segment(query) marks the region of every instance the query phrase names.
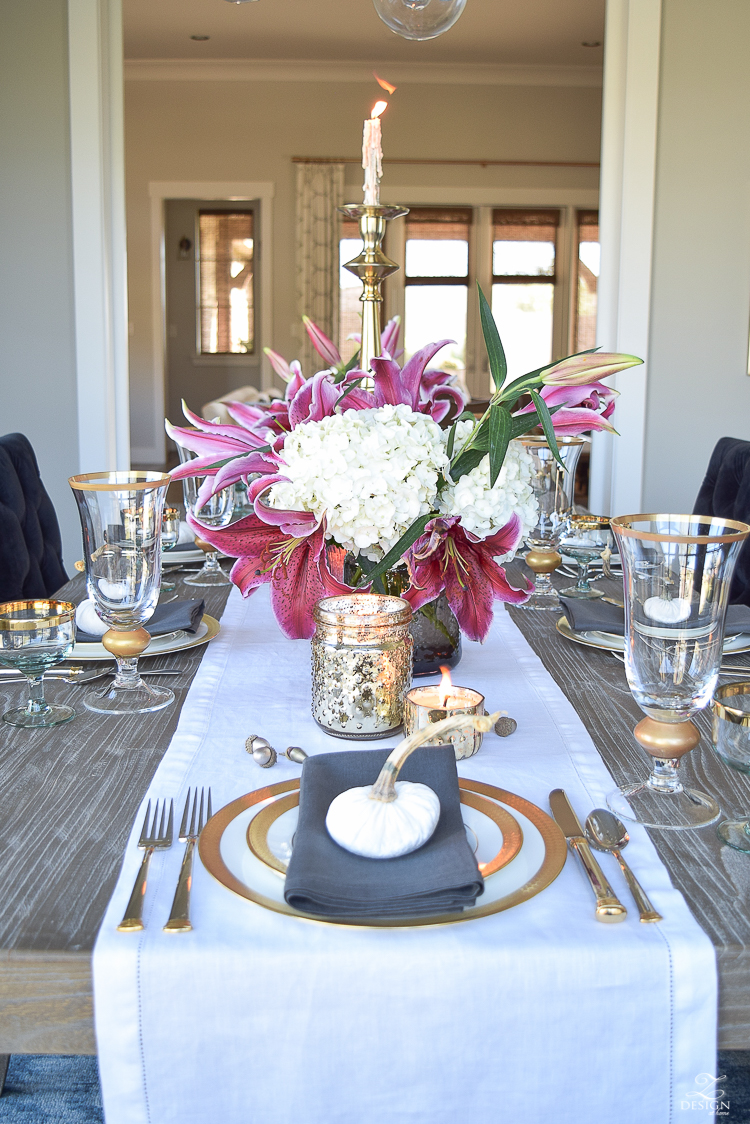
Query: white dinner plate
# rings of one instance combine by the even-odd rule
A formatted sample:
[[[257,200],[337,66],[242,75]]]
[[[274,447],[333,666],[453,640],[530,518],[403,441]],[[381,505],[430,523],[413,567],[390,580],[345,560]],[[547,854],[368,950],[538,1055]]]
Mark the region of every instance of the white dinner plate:
[[[198,563],[202,565],[205,560],[205,555],[204,551],[197,547],[191,550],[173,551],[166,551],[162,550],[162,566],[167,568],[185,563],[191,564]],[[219,552],[219,558],[223,558],[228,557]]]
[[[329,924],[392,927],[455,923],[489,915],[517,905],[540,892],[556,878],[566,861],[566,840],[555,823],[544,811],[522,798],[485,784],[461,779],[460,785],[492,799],[491,791],[503,796],[495,801],[513,816],[522,829],[524,841],[514,859],[486,879],[484,892],[475,906],[453,914],[397,919],[320,918],[294,910],[284,902],[284,879],[250,850],[247,841],[247,829],[252,819],[271,802],[299,786],[299,781],[282,782],[239,798],[217,812],[201,834],[199,848],[204,867],[227,888],[267,909],[295,917]],[[475,808],[462,804],[461,811],[465,824],[475,833],[478,840],[477,862],[486,864],[497,852],[503,836],[490,818]],[[267,840],[274,853],[285,862],[290,854],[299,809],[295,806],[277,818]]]
[[[624,636],[601,631],[575,631],[569,624],[567,618],[563,615],[558,620],[556,624],[557,631],[566,638],[577,643],[607,651],[624,652],[625,645]],[[723,654],[737,654],[750,651],[750,634],[738,634],[724,639]]]
[[[192,633],[182,630],[166,634],[153,638],[143,653],[142,657],[161,655],[180,651],[207,643],[217,635],[220,629],[219,622],[205,613],[196,632]],[[112,660],[113,656],[98,642],[75,643],[72,653],[67,658],[72,661],[81,661]]]

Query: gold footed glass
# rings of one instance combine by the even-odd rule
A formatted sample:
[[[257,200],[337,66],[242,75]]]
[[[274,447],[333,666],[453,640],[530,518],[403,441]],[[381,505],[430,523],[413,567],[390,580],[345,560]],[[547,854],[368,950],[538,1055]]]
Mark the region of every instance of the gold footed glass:
[[[742,542],[750,533],[749,525],[730,520],[692,515],[650,514],[616,517],[610,522],[622,561],[625,585],[625,665],[629,688],[646,717],[635,728],[635,738],[653,761],[649,777],[614,790],[607,798],[608,806],[621,818],[668,831],[703,827],[716,821],[721,811],[712,796],[682,784],[678,769],[682,757],[697,746],[701,737],[691,718],[709,704],[717,684],[723,646],[724,623],[732,576]]]
[[[99,617],[109,628],[102,638],[102,645],[116,658],[117,670],[114,680],[102,689],[94,689],[84,700],[85,707],[95,713],[111,715],[139,714],[160,710],[175,701],[172,690],[146,683],[138,673],[138,658],[150,642],[150,634],[142,627],[152,616],[159,599],[161,571],[161,532],[163,508],[171,477],[157,472],[95,472],[70,478],[69,482],[74,492],[82,525],[87,590]]]
[[[23,674],[27,680],[29,697],[25,706],[7,711],[2,716],[2,721],[7,724],[31,729],[52,727],[71,720],[77,713],[71,706],[51,705],[45,700],[43,677],[46,670],[67,658],[72,651],[75,637],[75,606],[70,603],[53,600],[36,599],[11,602],[0,605],[0,664]]]
[[[528,601],[518,607],[528,611],[548,611],[561,612],[559,598],[551,580],[551,575],[561,563],[558,544],[564,520],[573,507],[573,500],[576,466],[585,441],[578,437],[558,437],[558,445],[562,466],[555,458],[544,436],[528,435],[517,439],[532,461],[532,486],[539,508],[538,523],[525,539],[529,550],[524,560],[535,575],[534,589]]]
[[[179,541],[180,519],[178,508],[165,507],[162,515],[161,547],[163,552],[167,552],[175,548]],[[176,582],[165,578],[162,569],[161,592],[172,592],[176,590]]]
[[[233,486],[221,490],[201,504],[199,497],[200,488],[206,479],[205,475],[183,479],[183,490],[185,510],[208,527],[224,527],[231,521],[234,513],[235,491]],[[227,586],[233,584],[222,569],[219,562],[219,553],[215,547],[196,535],[195,542],[197,547],[204,552],[205,560],[201,571],[183,579],[184,584],[203,587]],[[177,444],[181,464],[196,459],[197,454]]]

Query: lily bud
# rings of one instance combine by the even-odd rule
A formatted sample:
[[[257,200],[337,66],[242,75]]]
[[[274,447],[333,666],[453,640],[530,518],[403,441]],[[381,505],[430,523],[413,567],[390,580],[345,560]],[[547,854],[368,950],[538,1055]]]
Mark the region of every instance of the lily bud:
[[[607,353],[596,352],[572,356],[562,360],[541,372],[539,378],[544,385],[570,385],[583,384],[602,379],[631,367],[642,364],[643,360],[635,356],[619,353]]]
[[[303,322],[312,343],[318,353],[331,367],[336,368],[341,362],[341,356],[333,341],[328,338],[314,323],[309,317],[303,315]]]

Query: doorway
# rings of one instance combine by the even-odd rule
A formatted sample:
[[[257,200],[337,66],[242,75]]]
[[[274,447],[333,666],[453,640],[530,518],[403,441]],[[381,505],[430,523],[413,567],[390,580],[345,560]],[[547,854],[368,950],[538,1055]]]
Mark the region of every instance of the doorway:
[[[224,200],[166,199],[164,228],[166,349],[165,378],[165,405],[168,419],[175,424],[184,424],[181,400],[200,416],[205,405],[243,386],[261,386],[261,323],[259,271],[260,255],[260,219],[258,202]]]

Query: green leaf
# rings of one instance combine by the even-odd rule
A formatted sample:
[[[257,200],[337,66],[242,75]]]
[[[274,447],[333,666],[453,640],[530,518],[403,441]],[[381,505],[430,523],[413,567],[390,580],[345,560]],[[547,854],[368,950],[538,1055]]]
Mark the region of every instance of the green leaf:
[[[489,450],[490,472],[490,486],[494,487],[502,467],[511,437],[512,420],[508,410],[497,404],[491,407],[489,422]]]
[[[452,479],[456,484],[461,477],[469,472],[479,464],[486,454],[486,449],[478,449],[473,447],[465,450],[451,466],[450,473]]]
[[[560,465],[564,468],[563,462],[560,456],[551,416],[549,409],[540,394],[535,390],[530,390],[529,392],[536,409],[546,439],[552,453]]]
[[[490,307],[479,284],[477,282],[481,324],[489,361],[490,370],[497,391],[501,389],[507,374],[507,362],[498,330]]]
[[[364,380],[365,376],[360,377],[360,378],[353,380],[344,392],[340,396],[336,404],[337,406],[355,389],[361,385]]]
[[[344,368],[344,374],[349,373],[353,369],[355,369],[358,365],[360,354],[360,349],[358,348],[352,357],[348,362]]]
[[[435,512],[430,512],[417,518],[401,537],[395,545],[384,557],[367,575],[368,580],[374,582],[400,561],[404,554],[423,533],[428,522],[439,515]]]
[[[456,433],[456,424],[454,423],[451,428],[448,439],[446,449],[447,456],[450,458],[452,457]]]

